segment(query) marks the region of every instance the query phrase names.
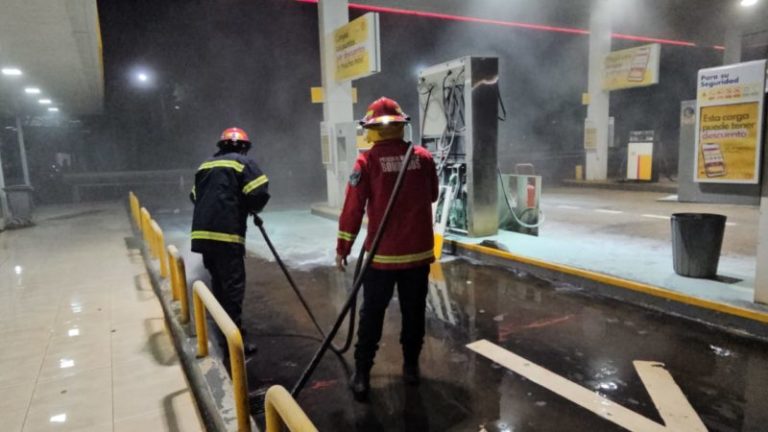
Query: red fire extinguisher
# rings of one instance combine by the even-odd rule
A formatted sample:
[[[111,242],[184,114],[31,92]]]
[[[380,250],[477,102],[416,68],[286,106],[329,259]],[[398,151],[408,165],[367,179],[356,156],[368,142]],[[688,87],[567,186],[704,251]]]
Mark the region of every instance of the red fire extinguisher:
[[[536,208],[536,198],[535,177],[529,177],[526,188],[527,194],[527,200],[526,202],[527,208]]]

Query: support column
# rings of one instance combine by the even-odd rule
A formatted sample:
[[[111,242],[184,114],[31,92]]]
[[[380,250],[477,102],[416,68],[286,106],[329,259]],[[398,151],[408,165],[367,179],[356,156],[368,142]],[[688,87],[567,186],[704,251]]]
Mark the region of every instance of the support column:
[[[329,136],[329,147],[331,162],[326,168],[328,205],[337,209],[343,204],[343,189],[338,186],[347,179],[340,179],[337,163],[335,136],[333,132],[333,124],[353,121],[353,103],[351,82],[337,83],[335,79],[335,61],[333,41],[333,31],[349,22],[348,5],[348,0],[319,0],[318,5],[322,82],[325,98],[323,109],[325,126]]]
[[[742,30],[738,27],[732,27],[727,29],[725,35],[725,50],[723,58],[723,64],[726,65],[733,64],[741,62],[742,52]]]
[[[16,116],[16,126],[17,136],[20,154],[20,157],[23,174],[24,185],[31,186],[28,167],[27,157],[23,131],[22,122],[20,116]]]
[[[5,182],[3,168],[2,155],[0,150],[0,210],[2,213],[2,217],[0,217],[0,229],[4,229],[11,216],[5,191]],[[2,144],[0,141],[0,149],[2,148]]]
[[[587,112],[587,119],[596,130],[597,145],[595,149],[586,150],[586,180],[603,180],[607,179],[608,156],[609,97],[610,93],[602,89],[602,74],[604,59],[611,51],[611,27],[610,0],[595,0],[592,4],[590,19],[589,54],[588,90],[590,99]]]
[[[762,191],[757,234],[758,240],[758,244],[756,262],[755,289],[754,296],[755,302],[768,304],[768,266],[764,265],[768,262],[768,155],[765,154],[768,149],[767,138],[768,134],[764,133],[763,144]]]

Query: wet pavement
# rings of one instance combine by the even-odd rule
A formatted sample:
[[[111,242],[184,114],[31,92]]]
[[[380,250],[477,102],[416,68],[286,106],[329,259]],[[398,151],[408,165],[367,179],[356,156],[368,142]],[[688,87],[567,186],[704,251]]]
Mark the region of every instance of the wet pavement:
[[[591,295],[575,286],[554,284],[521,273],[458,259],[442,264],[446,283],[435,283],[430,287],[427,338],[421,362],[424,378],[420,387],[406,387],[401,380],[401,356],[398,341],[400,312],[394,300],[388,311],[382,343],[372,374],[371,404],[355,403],[347,389],[347,370],[339,359],[329,352],[298,400],[321,431],[559,431],[568,430],[605,431],[625,430],[467,349],[465,344],[484,338],[653,420],[663,424],[631,361],[650,360],[664,363],[710,431],[766,431],[768,368],[768,352],[764,344],[731,336],[704,326]],[[245,325],[260,346],[260,353],[247,361],[253,413],[263,410],[262,392],[273,383],[291,388],[319,345],[318,336],[275,263],[252,258],[247,263],[249,277],[244,316]],[[329,329],[351,283],[351,274],[341,275],[330,267],[319,267],[309,271],[292,271],[324,327]],[[341,345],[344,332],[336,340]],[[351,353],[345,357],[351,366]]]
[[[398,340],[400,325],[399,307],[394,299],[388,311],[381,345],[372,374],[371,404],[356,403],[347,388],[349,367],[329,352],[297,401],[321,431],[618,431],[624,429],[472,351],[464,345],[484,338],[658,423],[664,424],[632,363],[637,360],[662,362],[710,431],[766,431],[768,423],[768,345],[713,329],[704,325],[591,294],[579,287],[542,280],[514,270],[448,257],[443,263],[444,282],[433,281],[428,298],[427,338],[421,360],[423,383],[414,389],[401,382],[402,359]],[[266,260],[261,238],[249,236],[248,278],[243,323],[261,350],[247,361],[252,414],[263,426],[263,392],[274,383],[291,389],[319,345],[321,340],[275,262]],[[318,219],[315,226],[296,223],[291,213],[265,213],[264,217],[276,245],[324,328],[330,328],[351,284],[351,270],[344,275],[332,268],[330,255],[308,261],[307,255],[328,255],[331,222]],[[188,213],[156,212],[170,242],[185,249],[190,279],[207,279],[196,255],[188,255]],[[335,341],[340,345],[345,337],[346,324]],[[346,354],[346,363],[353,365],[351,352]]]

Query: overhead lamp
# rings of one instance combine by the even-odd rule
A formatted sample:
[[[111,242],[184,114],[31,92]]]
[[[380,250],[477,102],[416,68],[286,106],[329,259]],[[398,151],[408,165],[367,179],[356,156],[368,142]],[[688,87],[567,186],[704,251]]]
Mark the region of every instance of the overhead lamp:
[[[1,69],[2,74],[6,76],[20,76],[22,75],[22,71],[20,69],[13,67],[7,67]]]
[[[143,73],[139,73],[137,76],[137,79],[141,82],[147,82],[149,78],[147,74]]]
[[[758,0],[741,0],[741,6],[746,7],[748,7],[756,5],[758,2]]]
[[[38,88],[34,87],[28,87],[24,89],[24,90],[26,94],[30,94],[34,95],[42,93],[40,92],[42,91]]]
[[[53,102],[49,99],[41,99],[40,98],[39,103],[43,105],[48,105],[52,103]]]
[[[59,108],[55,107],[49,107],[48,110],[50,112],[59,112]]]

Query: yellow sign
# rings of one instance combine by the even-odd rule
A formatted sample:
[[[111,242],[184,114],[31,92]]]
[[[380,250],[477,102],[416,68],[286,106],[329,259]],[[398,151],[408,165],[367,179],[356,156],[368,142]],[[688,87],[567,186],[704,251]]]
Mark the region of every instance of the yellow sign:
[[[611,53],[605,57],[603,75],[603,89],[607,91],[654,85],[659,82],[659,68],[660,44],[651,44],[634,48],[617,51]]]
[[[696,115],[695,117],[697,129],[695,151],[694,182],[755,184],[759,182],[762,144],[763,113],[766,72],[766,60],[755,61],[699,70],[698,74]]]
[[[311,102],[315,104],[324,103],[325,99],[324,88],[322,87],[310,87],[311,95]],[[358,92],[356,87],[351,88],[352,100],[353,104],[358,102]]]
[[[380,70],[379,43],[379,26],[378,13],[368,13],[354,20],[334,31],[333,36],[333,42],[336,66],[335,73],[335,81],[341,81],[352,80],[370,75]]]
[[[739,104],[710,106],[701,108],[700,127],[700,134],[698,144],[697,180],[716,179],[726,181],[749,181],[756,178],[756,166],[755,162],[758,152],[759,101]]]

